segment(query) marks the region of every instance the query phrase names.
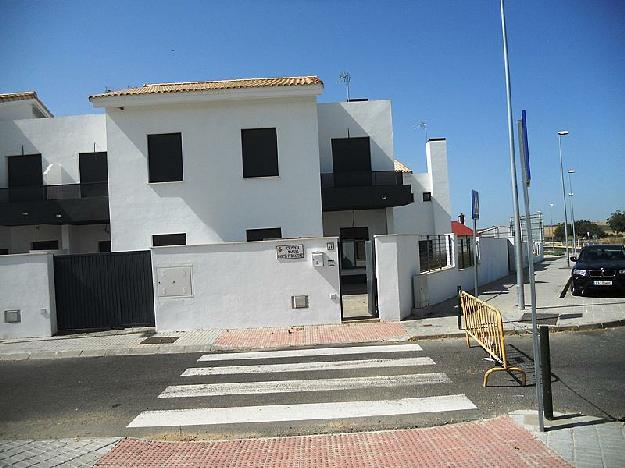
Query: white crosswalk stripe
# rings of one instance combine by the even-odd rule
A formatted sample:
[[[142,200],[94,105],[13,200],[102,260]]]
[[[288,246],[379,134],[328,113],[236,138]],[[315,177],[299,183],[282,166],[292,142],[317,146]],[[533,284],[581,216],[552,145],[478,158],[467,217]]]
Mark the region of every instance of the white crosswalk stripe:
[[[211,367],[191,368],[184,371],[180,376],[224,375],[235,374],[255,374],[329,370],[346,369],[355,369],[385,367],[397,367],[420,366],[435,365],[434,361],[427,357],[419,357],[417,358],[391,359],[375,359],[321,362],[288,363],[286,364],[271,364],[251,366],[233,366]]]
[[[141,413],[127,427],[173,427],[241,423],[249,423],[312,420],[330,420],[360,417],[404,415],[419,413],[434,413],[477,408],[464,394],[421,398],[407,398],[395,400],[371,401],[357,401],[288,405],[274,405],[239,407],[223,408],[207,408],[153,411],[148,411]]]
[[[258,394],[349,390],[364,388],[396,387],[401,386],[433,384],[440,383],[452,383],[445,373],[425,373],[419,374],[361,377],[312,380],[264,381],[260,382],[226,383],[181,385],[168,387],[157,397],[162,398],[182,398],[227,395]]]
[[[318,348],[295,350],[288,350],[272,351],[229,353],[210,354],[201,356],[197,361],[247,360],[250,359],[270,359],[290,357],[321,356],[355,355],[369,353],[394,353],[401,352],[422,351],[421,345],[416,344],[402,344],[398,345],[377,345],[353,347],[341,348]]]
[[[475,405],[463,394],[446,395],[445,390],[452,381],[445,373],[420,371],[436,364],[430,357],[414,355],[424,350],[417,343],[335,348],[297,349],[276,351],[206,354],[196,360],[205,367],[189,367],[181,375],[183,382],[179,385],[168,386],[158,397],[160,408],[175,408],[144,411],[128,424],[128,428],[203,426],[244,423],[268,423],[335,420],[350,418],[414,415],[476,409]],[[331,401],[333,393],[326,393],[317,397],[317,392],[335,392],[340,401]],[[249,407],[249,394],[259,399],[257,404]],[[299,373],[297,378],[285,378],[284,373]],[[430,395],[435,391],[442,395],[416,397],[418,393]],[[370,398],[377,392],[385,397],[377,400]],[[229,365],[245,359],[245,365]],[[241,398],[242,405],[237,405],[237,396]],[[196,400],[198,407],[190,407]],[[354,376],[354,370],[363,372]],[[184,404],[184,409],[176,408]],[[271,359],[277,362],[266,363]]]

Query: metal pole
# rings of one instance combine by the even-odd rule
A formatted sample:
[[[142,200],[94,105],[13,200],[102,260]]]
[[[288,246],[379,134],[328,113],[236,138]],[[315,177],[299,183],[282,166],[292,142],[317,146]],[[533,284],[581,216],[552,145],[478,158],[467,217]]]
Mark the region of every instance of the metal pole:
[[[560,165],[561,179],[563,195],[564,215],[564,227],[565,241],[566,255],[567,267],[570,267],[569,251],[568,238],[568,221],[566,205],[567,205],[565,184],[563,172],[563,163],[562,150],[561,143],[562,135],[558,134]]]
[[[533,243],[530,214],[529,185],[527,180],[526,159],[524,152],[525,145],[523,139],[522,122],[518,121],[519,135],[519,140],[521,151],[521,156],[520,154],[525,211],[527,238],[528,273],[530,286],[531,314],[532,320],[533,346],[533,353],[535,373],[536,396],[538,404],[538,415],[540,432],[544,432],[544,427],[542,391],[541,358],[539,351],[538,334],[536,312],[536,294],[534,272]]]
[[[474,253],[473,251],[474,263],[474,296],[479,298],[478,279],[478,266],[477,243],[477,238],[476,234],[477,232],[477,220],[473,219],[473,247]]]
[[[515,227],[514,231],[515,245],[515,257],[517,284],[517,297],[518,307],[521,311],[525,309],[525,303],[523,279],[522,250],[521,224],[520,223],[517,179],[515,157],[514,134],[511,95],[511,87],[508,57],[508,47],[504,8],[504,0],[500,0],[501,21],[503,41],[504,64],[507,100],[508,127],[511,183],[512,189]]]
[[[549,326],[540,326],[540,349],[542,374],[543,392],[543,397],[544,415],[546,419],[553,420],[553,407],[551,383],[551,372],[550,353],[549,330]]]
[[[568,172],[569,181],[569,185],[570,193],[569,191],[570,205],[572,222],[573,234],[573,255],[576,255],[576,250],[577,246],[576,241],[576,234],[575,221],[573,204],[573,200],[574,194],[572,186],[571,175],[572,172]]]

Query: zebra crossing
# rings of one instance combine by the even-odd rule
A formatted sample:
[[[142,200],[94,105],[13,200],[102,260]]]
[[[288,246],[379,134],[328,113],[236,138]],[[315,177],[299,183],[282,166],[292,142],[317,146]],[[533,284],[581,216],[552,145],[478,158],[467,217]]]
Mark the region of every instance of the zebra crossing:
[[[179,382],[165,388],[158,396],[154,406],[167,408],[142,411],[128,424],[128,428],[181,427],[260,423],[287,423],[301,421],[330,421],[354,418],[408,416],[477,409],[465,394],[445,394],[446,386],[453,382],[444,372],[436,372],[436,363],[430,357],[421,355],[424,351],[417,343],[362,346],[207,354],[199,357],[194,365],[181,373]]]

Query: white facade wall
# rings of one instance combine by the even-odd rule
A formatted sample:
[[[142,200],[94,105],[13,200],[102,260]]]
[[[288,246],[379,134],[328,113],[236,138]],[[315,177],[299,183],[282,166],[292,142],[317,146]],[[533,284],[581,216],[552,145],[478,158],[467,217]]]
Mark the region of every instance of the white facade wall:
[[[387,222],[387,209],[374,209],[370,210],[358,210],[323,212],[323,224],[324,236],[340,236],[340,228],[349,227],[367,227],[369,232],[370,240],[375,235],[383,235],[388,233]]]
[[[18,155],[25,154],[32,154],[41,153],[42,161],[43,181],[44,185],[53,185],[79,183],[79,152],[94,152],[94,144],[97,151],[107,151],[107,141],[104,115],[91,114],[75,116],[7,121],[0,121],[0,156],[3,160],[0,164],[0,187],[7,187],[8,181],[8,163],[5,157]]]
[[[429,140],[426,145],[427,173],[404,174],[404,183],[411,185],[415,201],[409,205],[393,208],[394,226],[393,233],[402,234],[411,234],[415,233],[424,235],[445,234],[451,232],[451,213],[448,174],[446,140]],[[423,202],[423,192],[429,192],[433,195],[431,201]]]
[[[107,123],[109,178],[109,199],[111,219],[112,249],[116,251],[149,249],[153,234],[187,233],[187,244],[199,244],[246,240],[246,229],[281,227],[283,237],[322,236],[321,202],[316,97],[295,97],[245,101],[226,101],[134,107],[107,109]],[[243,178],[241,139],[241,129],[277,127],[279,177]],[[147,134],[182,132],[184,180],[180,182],[148,183]]]
[[[319,129],[318,135],[319,143],[319,153],[322,173],[328,173],[333,172],[333,165],[331,139],[335,138],[360,137],[370,136],[372,171],[394,171],[394,157],[393,134],[391,111],[391,102],[387,100],[375,100],[373,101],[326,103],[318,103]]]
[[[187,246],[156,247],[152,249],[152,263],[155,281],[155,318],[158,331],[186,330],[210,328],[280,327],[285,326],[336,323],[341,322],[337,238],[326,237],[243,243],[229,243]],[[191,266],[192,295],[185,297],[159,297],[158,271],[164,267]],[[304,244],[305,258],[294,260],[277,259],[276,244]],[[308,308],[294,309],[290,306],[292,295],[308,295]],[[312,263],[312,252],[322,252],[324,256],[324,267],[314,267]],[[334,250],[326,250],[329,242],[334,243]],[[328,259],[334,260],[334,266],[328,266]]]
[[[43,117],[37,109],[33,100],[14,100],[16,101],[11,101],[0,103],[0,121],[15,120],[38,118]]]
[[[0,339],[24,337],[32,337],[51,336],[57,331],[54,292],[53,259],[51,254],[43,253],[0,256],[0,315]],[[5,310],[19,310],[21,315],[21,323],[5,323]]]

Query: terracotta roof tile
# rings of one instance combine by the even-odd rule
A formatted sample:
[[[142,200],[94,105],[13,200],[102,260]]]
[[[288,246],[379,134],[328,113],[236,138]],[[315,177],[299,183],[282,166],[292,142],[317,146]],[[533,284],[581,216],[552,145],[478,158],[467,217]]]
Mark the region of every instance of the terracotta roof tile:
[[[0,93],[0,103],[7,102],[25,100],[36,100],[45,111],[52,117],[53,115],[41,100],[40,100],[35,91],[25,91],[27,92],[7,93]]]
[[[394,160],[394,170],[399,172],[408,173],[412,173],[412,170],[405,165],[400,161],[398,160]]]
[[[278,87],[303,86],[319,85],[323,86],[323,83],[318,76],[300,76],[298,77],[258,78],[252,78],[214,81],[165,83],[145,84],[143,86],[124,89],[90,96],[90,100],[99,98],[110,97],[155,94],[181,93],[194,92],[201,92],[215,90],[227,90],[253,88]]]

